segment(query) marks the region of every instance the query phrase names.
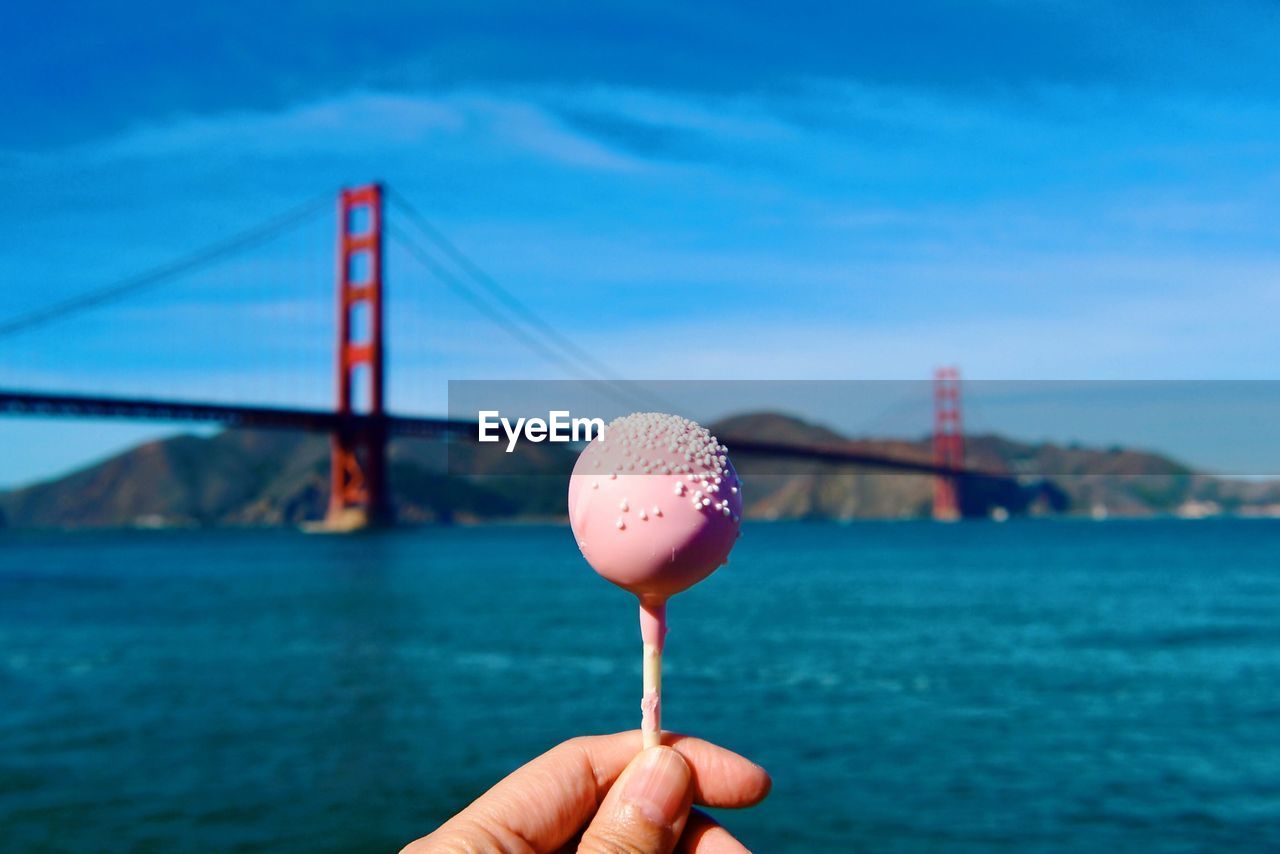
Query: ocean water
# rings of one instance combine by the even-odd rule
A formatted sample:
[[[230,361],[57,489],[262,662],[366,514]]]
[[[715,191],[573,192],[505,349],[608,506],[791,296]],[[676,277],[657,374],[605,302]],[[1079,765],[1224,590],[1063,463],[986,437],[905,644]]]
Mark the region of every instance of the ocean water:
[[[1280,849],[1280,524],[1265,521],[1087,522],[784,524],[747,526],[731,564],[673,603],[664,683],[666,724],[740,750],[772,771],[775,789],[762,807],[720,816],[755,851],[1175,851]],[[327,538],[282,531],[0,535],[0,848],[7,850],[388,851],[427,831],[512,768],[565,737],[637,726],[640,654],[633,599],[593,576],[564,528],[481,526]]]

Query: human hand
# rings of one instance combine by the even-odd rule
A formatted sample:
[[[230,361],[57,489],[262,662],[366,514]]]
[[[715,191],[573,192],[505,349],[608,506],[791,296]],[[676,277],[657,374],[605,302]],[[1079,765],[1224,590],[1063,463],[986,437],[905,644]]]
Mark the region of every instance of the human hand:
[[[676,849],[693,854],[731,854],[748,850],[706,814],[691,808],[691,804],[735,808],[756,805],[768,794],[772,781],[762,768],[732,752],[696,738],[664,733],[662,746],[642,751],[639,730],[610,735],[582,737],[566,741],[514,771],[433,833],[408,845],[401,854],[431,854],[435,852],[550,852],[575,849],[596,854],[631,852],[638,854],[666,854]]]

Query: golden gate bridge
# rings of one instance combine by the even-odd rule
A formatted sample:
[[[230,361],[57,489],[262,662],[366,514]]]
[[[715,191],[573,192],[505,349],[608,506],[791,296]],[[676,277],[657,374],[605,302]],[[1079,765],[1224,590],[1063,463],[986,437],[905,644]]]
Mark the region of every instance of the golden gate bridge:
[[[336,401],[332,408],[281,407],[145,397],[100,395],[0,388],[0,415],[213,423],[229,427],[300,430],[329,434],[331,447],[329,497],[326,524],[334,528],[352,528],[389,520],[386,445],[392,435],[434,439],[475,438],[476,422],[461,419],[393,414],[386,407],[386,360],[385,237],[397,233],[387,221],[388,199],[470,277],[560,348],[556,350],[516,326],[507,329],[529,347],[576,374],[583,363],[608,382],[616,382],[607,370],[498,284],[417,213],[416,208],[380,183],[342,189],[338,196],[335,370]],[[929,475],[934,478],[933,516],[941,521],[961,518],[963,485],[972,479],[1005,480],[1009,475],[965,465],[959,374],[955,368],[941,368],[934,376],[934,421],[932,453],[912,456],[871,451],[855,442],[805,444],[768,441],[745,435],[720,435],[735,454]],[[40,307],[0,323],[0,339],[157,287],[175,277],[262,244],[316,211],[315,202],[140,275]],[[479,309],[486,309],[444,268],[410,241],[405,243],[415,257]]]

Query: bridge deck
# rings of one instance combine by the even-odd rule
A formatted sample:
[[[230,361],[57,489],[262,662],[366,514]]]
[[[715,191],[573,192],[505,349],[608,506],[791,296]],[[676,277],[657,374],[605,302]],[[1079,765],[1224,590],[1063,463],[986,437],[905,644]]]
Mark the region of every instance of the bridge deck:
[[[429,438],[475,435],[476,422],[456,419],[388,415],[380,418],[361,414],[343,415],[333,411],[295,408],[257,407],[226,404],[139,398],[128,398],[0,390],[0,414],[61,417],[108,418],[178,422],[206,422],[238,427],[299,430],[321,432],[368,430],[379,422],[388,434]],[[969,468],[954,469],[940,466],[927,459],[912,459],[871,453],[853,444],[803,445],[755,440],[749,437],[723,436],[719,438],[737,455],[804,460],[836,465],[853,465],[892,471],[971,477],[1008,477],[1004,474]]]

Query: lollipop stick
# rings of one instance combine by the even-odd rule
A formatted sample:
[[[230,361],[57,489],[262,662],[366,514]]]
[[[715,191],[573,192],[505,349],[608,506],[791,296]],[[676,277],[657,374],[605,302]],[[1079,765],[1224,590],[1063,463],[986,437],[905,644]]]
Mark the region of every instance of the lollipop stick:
[[[661,672],[662,653],[666,630],[666,602],[649,602],[642,599],[640,607],[640,619],[643,644],[643,668],[642,729],[643,749],[658,746],[661,740]]]
[[[661,735],[661,647],[657,645],[644,643],[643,676],[642,723],[643,747],[647,748],[660,745]]]

